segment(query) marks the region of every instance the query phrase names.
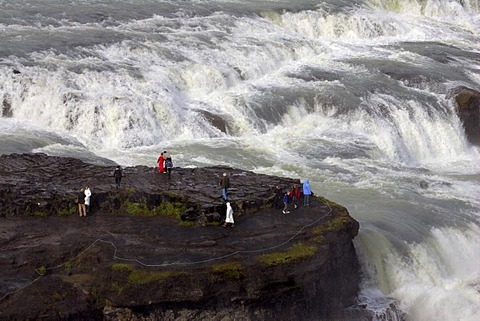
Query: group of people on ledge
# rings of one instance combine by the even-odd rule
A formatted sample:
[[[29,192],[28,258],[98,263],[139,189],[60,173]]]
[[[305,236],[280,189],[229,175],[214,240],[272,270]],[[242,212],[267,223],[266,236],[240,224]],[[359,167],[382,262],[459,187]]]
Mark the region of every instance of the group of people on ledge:
[[[293,208],[296,209],[299,207],[299,202],[303,194],[303,206],[309,206],[309,198],[312,193],[310,188],[309,179],[305,179],[301,187],[297,184],[293,184],[293,186],[288,189],[283,189],[278,185],[275,186],[274,191],[274,209],[282,209],[282,213],[286,214],[290,213],[289,208],[289,203],[293,203]],[[233,210],[231,204],[228,200],[228,190],[230,187],[230,179],[226,171],[222,176],[219,182],[221,190],[221,196],[226,206],[226,217],[224,227],[228,226],[233,227],[234,225]],[[90,198],[92,194],[88,185],[82,189],[77,196],[76,201],[78,204],[80,218],[86,215],[89,211],[90,205]],[[157,161],[159,173],[168,173],[168,179],[170,179],[173,166],[173,162],[171,156],[167,151],[162,151]],[[117,188],[121,186],[121,181],[124,176],[123,169],[118,165],[113,174]]]
[[[289,203],[293,203],[294,209],[298,208],[301,197],[303,194],[303,206],[309,206],[310,196],[312,194],[309,182],[309,179],[305,179],[302,188],[297,184],[293,184],[293,186],[286,190],[282,189],[279,185],[276,185],[274,189],[275,196],[274,201],[274,205],[275,209],[282,209],[283,214],[287,214],[290,213],[289,208]]]
[[[312,193],[309,180],[307,177],[300,188],[299,184],[293,184],[293,186],[286,190],[283,189],[277,184],[274,189],[274,205],[275,209],[282,209],[282,213],[286,214],[290,213],[289,208],[289,203],[292,202],[294,209],[298,208],[301,197],[303,196],[303,206],[305,207],[310,206],[310,197]],[[230,179],[227,173],[223,173],[219,183],[221,190],[221,196],[227,207],[225,222],[223,225],[225,227],[229,226],[234,227],[233,210],[229,201],[228,200],[228,190],[230,187]]]

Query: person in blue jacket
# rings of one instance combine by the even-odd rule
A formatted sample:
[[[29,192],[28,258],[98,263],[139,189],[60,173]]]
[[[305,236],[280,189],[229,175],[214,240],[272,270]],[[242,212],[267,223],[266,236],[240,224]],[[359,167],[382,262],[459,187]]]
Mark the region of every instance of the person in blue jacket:
[[[303,184],[303,196],[304,194],[303,205],[305,206],[309,206],[309,199],[311,194],[311,190],[309,182],[309,179],[305,179],[305,180]]]
[[[287,192],[285,192],[283,196],[283,201],[284,205],[283,214],[287,214],[291,212],[289,211],[288,208],[289,197]]]

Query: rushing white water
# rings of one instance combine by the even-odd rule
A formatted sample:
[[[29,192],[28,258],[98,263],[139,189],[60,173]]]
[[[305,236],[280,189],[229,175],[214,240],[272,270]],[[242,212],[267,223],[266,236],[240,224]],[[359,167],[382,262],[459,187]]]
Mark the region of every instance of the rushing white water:
[[[456,0],[282,1],[165,1],[147,0],[99,1],[89,0],[65,3],[52,0],[4,0],[0,2],[0,153],[35,152],[76,157],[93,162],[105,163],[111,160],[124,165],[155,165],[160,150],[169,149],[177,166],[203,166],[223,164],[275,175],[310,178],[314,192],[345,205],[362,226],[355,243],[365,274],[359,300],[375,312],[378,320],[399,320],[403,311],[410,320],[480,320],[480,181],[479,148],[468,143],[450,91],[460,86],[480,89],[480,9],[477,0]],[[396,304],[399,310],[391,309],[390,303]]]

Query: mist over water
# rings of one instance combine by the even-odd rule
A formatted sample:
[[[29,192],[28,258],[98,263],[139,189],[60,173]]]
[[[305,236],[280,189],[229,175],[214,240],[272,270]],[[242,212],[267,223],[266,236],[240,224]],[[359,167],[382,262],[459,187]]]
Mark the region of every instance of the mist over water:
[[[140,165],[154,166],[160,150],[170,150],[176,166],[205,166],[222,164],[268,174],[310,179],[313,191],[347,207],[351,215],[362,224],[355,245],[365,271],[359,302],[376,312],[378,320],[398,320],[402,311],[411,320],[480,320],[480,181],[479,148],[468,143],[450,91],[460,86],[480,90],[480,9],[477,0],[456,0],[285,1],[86,1],[63,3],[51,0],[0,1],[0,154],[34,152],[73,157],[104,164],[113,161],[125,166]],[[394,302],[401,313],[388,308]]]

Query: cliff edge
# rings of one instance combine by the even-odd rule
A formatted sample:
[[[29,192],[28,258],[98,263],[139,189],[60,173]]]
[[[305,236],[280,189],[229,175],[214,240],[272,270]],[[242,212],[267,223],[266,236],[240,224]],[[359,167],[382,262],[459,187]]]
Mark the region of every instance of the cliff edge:
[[[301,206],[285,215],[273,206],[273,186],[279,185],[284,188],[300,184],[299,180],[269,176],[227,167],[189,168],[174,168],[171,179],[154,168],[140,166],[125,168],[121,187],[116,187],[112,176],[115,166],[97,166],[71,158],[52,157],[42,154],[0,155],[0,239],[2,275],[0,279],[0,320],[283,320],[360,320],[363,313],[354,307],[360,281],[360,270],[352,240],[358,234],[359,224],[349,214],[346,208],[317,196],[313,196],[308,207]],[[230,176],[229,199],[234,210],[235,227],[223,227],[221,223],[225,216],[225,207],[218,183],[224,171]],[[87,217],[79,217],[74,197],[87,184],[92,189],[91,210]]]

